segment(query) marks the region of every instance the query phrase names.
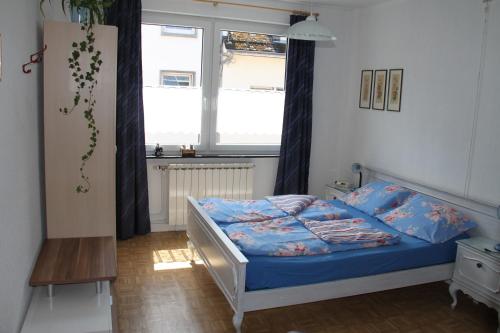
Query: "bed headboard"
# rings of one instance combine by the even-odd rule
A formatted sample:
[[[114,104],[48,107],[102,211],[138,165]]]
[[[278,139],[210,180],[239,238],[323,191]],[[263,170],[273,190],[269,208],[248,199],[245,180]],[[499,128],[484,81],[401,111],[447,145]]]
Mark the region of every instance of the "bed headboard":
[[[366,183],[377,180],[383,180],[392,182],[443,201],[467,214],[475,220],[478,224],[478,228],[474,229],[470,234],[483,236],[500,241],[500,228],[499,207],[495,207],[485,203],[471,200],[459,194],[452,193],[427,185],[423,185],[411,180],[406,179],[400,176],[378,169],[363,166],[363,175]]]

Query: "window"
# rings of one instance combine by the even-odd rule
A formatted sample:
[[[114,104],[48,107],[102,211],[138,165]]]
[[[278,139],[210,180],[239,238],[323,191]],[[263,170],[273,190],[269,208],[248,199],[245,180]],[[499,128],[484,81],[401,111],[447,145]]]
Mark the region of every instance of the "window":
[[[238,31],[221,30],[220,35],[220,59],[221,66],[219,82],[217,120],[218,144],[235,145],[280,145],[281,135],[285,93],[286,43],[281,42],[287,38],[279,36]]]
[[[160,71],[160,86],[171,86],[186,87],[190,87],[194,86],[194,82],[195,72],[182,72],[164,71]]]
[[[279,152],[284,108],[287,40],[283,35],[287,27],[229,21],[202,19],[156,13],[143,13],[142,36],[145,125],[147,151],[151,150],[158,143],[168,150],[177,150],[179,145],[194,145],[202,152],[260,153],[264,152],[273,153]]]
[[[143,79],[143,90],[146,146],[147,144],[149,150],[158,143],[171,149],[179,145],[197,143],[201,128],[202,102],[202,87],[200,78],[202,77],[202,49],[203,29],[197,29],[197,38],[163,38],[159,32],[163,29],[163,25],[143,24],[142,29]],[[176,70],[163,70],[167,68]]]

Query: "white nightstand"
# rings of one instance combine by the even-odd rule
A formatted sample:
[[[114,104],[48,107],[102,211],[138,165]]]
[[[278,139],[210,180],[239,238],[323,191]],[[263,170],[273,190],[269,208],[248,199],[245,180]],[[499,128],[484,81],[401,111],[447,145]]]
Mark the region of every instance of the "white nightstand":
[[[500,319],[500,253],[493,248],[499,242],[483,237],[473,237],[471,238],[457,241],[458,246],[455,267],[452,280],[449,289],[450,294],[453,299],[452,308],[455,308],[457,301],[457,291],[460,290],[471,297],[475,300],[497,310]],[[500,333],[500,326],[497,332]]]
[[[334,184],[328,184],[326,185],[325,186],[325,200],[334,200],[347,194],[353,191],[355,189],[351,188],[348,189],[336,187]]]

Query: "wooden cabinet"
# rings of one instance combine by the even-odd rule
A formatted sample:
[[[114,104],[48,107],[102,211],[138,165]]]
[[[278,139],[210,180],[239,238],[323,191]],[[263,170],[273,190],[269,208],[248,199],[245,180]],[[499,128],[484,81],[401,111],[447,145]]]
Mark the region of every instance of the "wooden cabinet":
[[[115,210],[115,124],[117,33],[117,27],[98,25],[94,26],[95,50],[100,50],[101,69],[95,75],[97,82],[92,93],[96,103],[91,107],[97,131],[95,150],[84,166],[84,174],[88,179],[89,193],[78,193],[75,188],[82,183],[87,184],[81,177],[82,158],[86,155],[93,141],[92,132],[85,112],[88,108],[89,93],[87,88],[79,89],[80,76],[90,70],[91,54],[80,51],[82,41],[88,43],[85,29],[82,30],[79,24],[49,21],[44,23],[44,42],[47,46],[44,61],[44,135],[47,238],[115,236]],[[76,76],[69,60],[75,51],[79,52],[78,65],[82,72]],[[67,114],[63,113],[65,106],[70,111],[76,95],[79,90],[81,94],[78,107]]]

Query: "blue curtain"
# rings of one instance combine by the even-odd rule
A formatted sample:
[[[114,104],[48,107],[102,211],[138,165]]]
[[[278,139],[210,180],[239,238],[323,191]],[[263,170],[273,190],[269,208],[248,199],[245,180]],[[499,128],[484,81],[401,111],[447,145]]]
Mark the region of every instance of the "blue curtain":
[[[274,191],[274,195],[289,194],[307,194],[308,190],[309,167],[310,159],[312,123],[312,113],[313,105],[312,101],[314,70],[315,42],[290,39],[288,45],[288,54],[286,78],[286,92],[283,125],[280,154],[277,177]],[[305,16],[291,15],[290,25],[305,20]]]
[[[122,239],[130,238],[137,234],[149,233],[151,229],[149,213],[147,173],[145,150],[144,121],[142,86],[141,27],[141,0],[119,0],[106,12],[107,24],[118,26],[118,55],[117,78],[116,126],[117,154],[116,166],[117,204],[117,238]]]

